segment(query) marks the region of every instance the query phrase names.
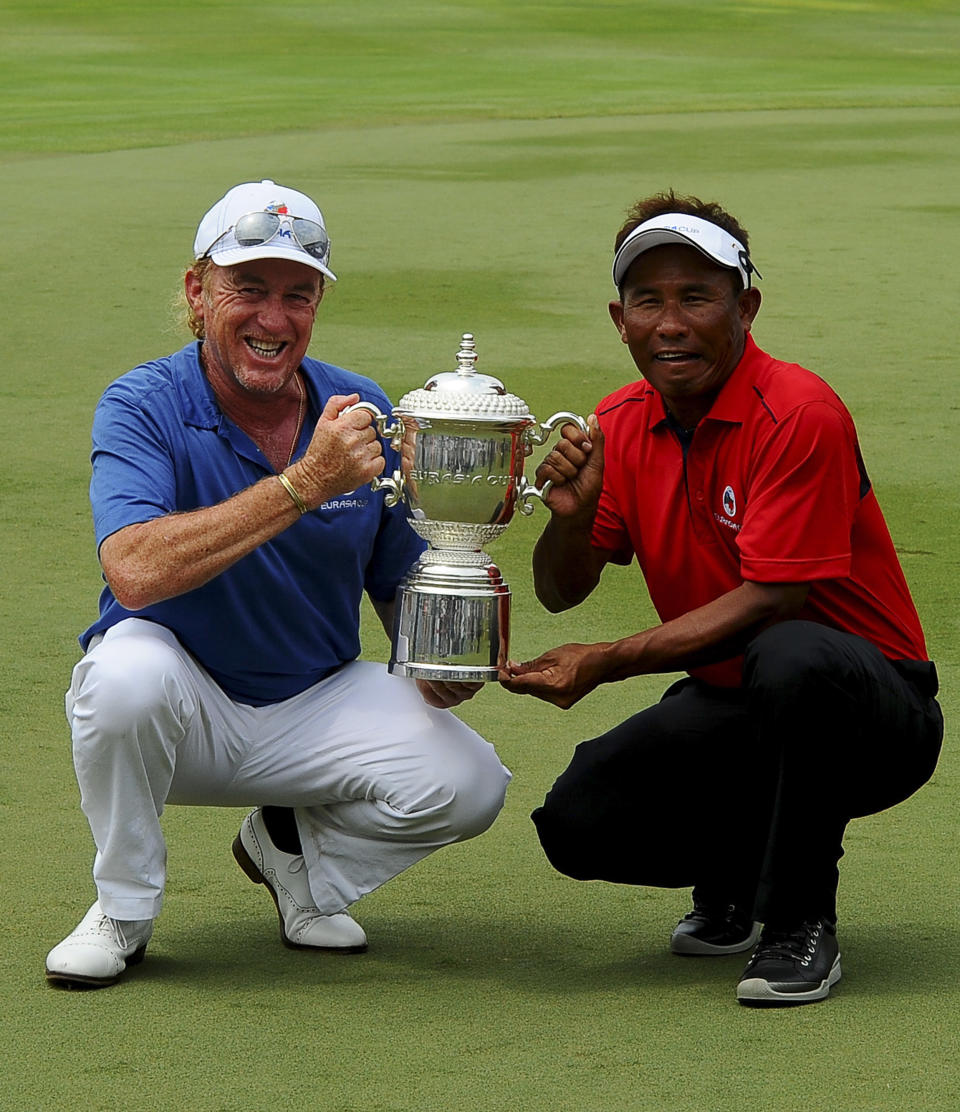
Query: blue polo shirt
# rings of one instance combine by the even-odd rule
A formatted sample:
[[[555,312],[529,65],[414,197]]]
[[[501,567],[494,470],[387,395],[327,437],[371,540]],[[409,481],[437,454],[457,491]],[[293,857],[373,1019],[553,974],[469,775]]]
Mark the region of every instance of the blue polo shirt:
[[[100,596],[100,617],[79,639],[85,649],[94,635],[131,616],[151,620],[169,628],[233,700],[261,706],[294,696],[360,653],[359,608],[364,589],[377,601],[391,600],[403,575],[425,546],[409,526],[403,504],[388,510],[383,493],[373,493],[368,485],[326,502],[200,588],[135,612],[124,609],[106,586]],[[140,365],[110,385],[97,405],[93,426],[91,497],[97,545],[119,529],[177,511],[185,512],[219,503],[274,472],[256,444],[221,412],[199,362],[199,343],[192,343],[174,355]],[[324,404],[330,395],[356,393],[389,414],[389,399],[372,380],[307,357],[300,366],[308,391],[309,413],[293,458],[303,455]],[[398,455],[384,444],[387,475],[399,467]]]

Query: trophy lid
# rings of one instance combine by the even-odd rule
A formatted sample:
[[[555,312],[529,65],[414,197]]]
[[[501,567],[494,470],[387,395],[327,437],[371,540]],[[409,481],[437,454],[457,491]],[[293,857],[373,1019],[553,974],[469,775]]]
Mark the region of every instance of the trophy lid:
[[[498,419],[506,417],[530,418],[528,406],[521,398],[509,393],[497,378],[477,373],[475,365],[478,359],[473,334],[464,333],[457,356],[457,366],[454,371],[438,373],[429,379],[422,388],[408,392],[398,401],[394,412],[461,418]]]

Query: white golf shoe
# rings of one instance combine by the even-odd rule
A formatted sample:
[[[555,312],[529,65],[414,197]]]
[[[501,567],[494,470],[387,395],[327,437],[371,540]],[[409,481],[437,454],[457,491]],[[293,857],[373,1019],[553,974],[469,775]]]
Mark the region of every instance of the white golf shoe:
[[[142,961],[153,930],[153,920],[127,922],[113,919],[106,915],[97,900],[75,929],[47,954],[45,970],[48,981],[65,986],[103,987],[113,984],[128,967]]]
[[[309,888],[305,863],[302,855],[292,855],[279,850],[270,838],[259,807],[245,818],[233,843],[233,854],[241,868],[254,883],[264,884],[274,900],[279,917],[281,938],[285,946],[296,949],[315,949],[346,953],[359,953],[368,949],[365,931],[345,912],[325,916],[316,906]]]

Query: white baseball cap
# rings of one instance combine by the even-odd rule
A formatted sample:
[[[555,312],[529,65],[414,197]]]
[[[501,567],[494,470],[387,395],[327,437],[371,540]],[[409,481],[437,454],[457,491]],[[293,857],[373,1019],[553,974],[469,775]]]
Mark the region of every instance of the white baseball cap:
[[[752,272],[762,277],[754,266],[743,244],[728,232],[711,222],[697,216],[679,213],[669,213],[654,217],[638,225],[624,240],[616,254],[612,270],[614,284],[619,289],[630,265],[644,252],[659,245],[678,243],[691,246],[722,266],[739,271],[745,289],[750,288]]]
[[[294,260],[319,271],[334,282],[337,277],[329,268],[330,243],[321,212],[315,203],[304,194],[266,179],[259,182],[243,183],[232,188],[206,213],[199,225],[194,243],[194,255],[197,260],[208,255],[217,266],[229,266],[249,260],[273,258]],[[274,230],[270,221],[263,227],[263,220],[249,235],[236,236],[236,224],[245,216],[268,214],[279,218]]]

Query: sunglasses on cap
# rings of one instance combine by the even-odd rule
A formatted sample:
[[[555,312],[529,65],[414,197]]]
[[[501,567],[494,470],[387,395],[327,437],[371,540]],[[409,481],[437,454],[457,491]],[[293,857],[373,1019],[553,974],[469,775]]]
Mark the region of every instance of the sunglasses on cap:
[[[216,250],[224,250],[234,246],[245,248],[262,246],[277,238],[282,240],[290,238],[304,251],[325,265],[329,259],[330,249],[330,240],[324,226],[314,221],[289,215],[265,211],[244,214],[208,248],[203,257],[208,257]]]

